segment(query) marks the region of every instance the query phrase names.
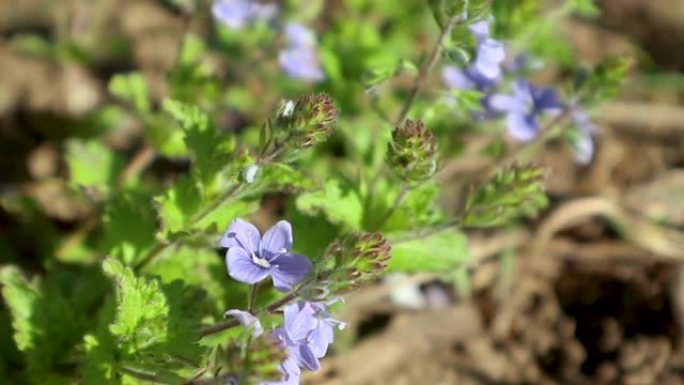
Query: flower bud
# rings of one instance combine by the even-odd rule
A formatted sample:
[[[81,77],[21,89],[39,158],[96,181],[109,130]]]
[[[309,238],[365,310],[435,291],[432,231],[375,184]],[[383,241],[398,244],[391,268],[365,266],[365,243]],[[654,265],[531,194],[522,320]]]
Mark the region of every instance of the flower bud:
[[[392,134],[392,140],[388,145],[388,161],[393,170],[404,180],[408,182],[418,182],[431,177],[434,173],[436,169],[437,146],[436,141],[433,135],[424,125],[420,120],[416,121],[406,120],[403,124],[395,128]]]
[[[293,110],[289,124],[289,127],[293,136],[294,144],[299,147],[309,147],[325,140],[334,132],[336,126],[337,112],[331,97],[324,93],[316,95],[310,94],[298,99]]]
[[[330,293],[334,294],[349,288],[354,288],[379,276],[385,268],[391,255],[391,246],[381,233],[375,233],[355,232],[343,240],[337,240],[330,246],[326,254],[326,266],[321,274],[321,279],[327,282]]]

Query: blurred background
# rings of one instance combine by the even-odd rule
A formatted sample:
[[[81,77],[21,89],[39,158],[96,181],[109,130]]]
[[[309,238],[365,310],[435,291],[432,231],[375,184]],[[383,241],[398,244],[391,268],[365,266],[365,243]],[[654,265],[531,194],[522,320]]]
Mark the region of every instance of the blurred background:
[[[567,58],[590,66],[611,55],[625,55],[633,64],[617,98],[597,110],[594,121],[600,128],[591,162],[580,166],[566,148],[553,141],[540,148],[534,162],[546,169],[545,185],[552,204],[540,216],[512,229],[470,232],[469,292],[459,292],[428,275],[394,276],[350,296],[340,317],[350,324],[319,373],[304,375],[303,384],[548,384],[559,383],[680,384],[684,376],[684,268],[684,0],[605,0],[596,2],[601,14],[593,18],[569,15],[553,24],[556,34],[573,54]],[[149,185],[164,185],[190,168],[164,124],[144,115],[145,108],[156,108],[167,95],[179,95],[214,108],[212,112],[224,130],[237,132],[258,122],[276,108],[279,98],[309,90],[309,84],[280,84],[270,74],[277,65],[268,49],[246,50],[235,39],[252,39],[245,45],[276,37],[257,33],[208,42],[220,48],[209,51],[199,42],[183,40],[188,32],[200,37],[212,36],[209,13],[188,17],[184,1],[122,0],[2,0],[0,8],[0,264],[12,263],[36,275],[54,263],[88,264],[98,259],[96,240],[102,214],[98,206],[108,191],[74,188],[75,180],[108,185],[136,180]],[[379,32],[393,27],[382,17],[392,6],[404,9],[400,17],[416,48],[400,50],[396,41],[387,44],[398,53],[415,56],[432,42],[435,28],[421,1],[385,1],[365,17]],[[0,320],[0,343],[4,350],[5,371],[21,370],[22,360],[13,345],[9,316],[3,311]],[[115,74],[139,72],[149,98],[132,106],[117,99],[137,85],[112,85]],[[343,0],[322,1],[311,24],[322,32],[347,6]],[[364,103],[350,100],[363,89],[340,82],[325,85],[351,115]],[[474,156],[438,172],[440,180],[478,170],[484,160]],[[462,185],[444,182],[439,199],[447,210],[458,208]],[[264,201],[256,219],[264,225],[277,215],[283,196]],[[198,61],[222,82],[210,82],[204,72],[177,65],[178,57],[190,64]],[[562,75],[562,66],[551,66],[541,77],[550,80]],[[81,161],[102,167],[101,173],[79,172]],[[535,1],[542,11],[552,12],[558,1]],[[322,39],[322,49],[344,48],[343,43]]]

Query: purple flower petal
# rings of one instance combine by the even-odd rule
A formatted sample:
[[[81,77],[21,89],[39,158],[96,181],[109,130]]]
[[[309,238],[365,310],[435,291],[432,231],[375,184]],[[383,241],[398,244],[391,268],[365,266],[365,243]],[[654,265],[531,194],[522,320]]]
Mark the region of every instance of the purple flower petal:
[[[261,238],[258,229],[253,225],[239,218],[237,218],[230,223],[221,240],[220,241],[220,246],[227,248],[241,247],[249,254],[255,253],[258,249],[259,243]]]
[[[521,141],[528,141],[535,137],[538,131],[538,128],[536,120],[533,116],[523,114],[515,112],[513,112],[506,115],[508,133],[514,138]]]
[[[490,26],[490,20],[480,20],[470,25],[468,28],[472,35],[475,37],[477,41],[482,41],[486,39],[490,36],[489,30]]]
[[[312,47],[316,45],[316,38],[314,33],[309,29],[303,25],[298,23],[288,23],[285,27],[285,34],[291,46],[300,47],[304,46],[308,47]]]
[[[445,66],[442,71],[442,78],[447,87],[457,89],[472,89],[474,85],[467,75],[461,70],[453,66]]]
[[[220,0],[213,3],[212,8],[212,16],[223,24],[233,29],[240,29],[249,21],[251,14],[251,5],[249,1],[241,0]]]
[[[238,281],[249,284],[253,284],[262,280],[269,274],[270,269],[262,267],[254,263],[251,257],[246,250],[240,247],[232,247],[228,249],[226,256],[228,271],[229,275]]]
[[[316,357],[320,358],[324,356],[327,351],[328,345],[332,343],[334,339],[334,334],[333,327],[328,323],[323,320],[319,320],[319,324],[312,332],[310,336],[310,342],[309,344],[312,350]]]
[[[257,337],[263,334],[263,328],[258,318],[257,318],[248,312],[237,309],[232,309],[224,312],[224,317],[228,316],[232,316],[237,319],[240,324],[244,326],[252,329],[252,336]]]
[[[487,39],[479,45],[477,52],[477,57],[474,65],[477,70],[486,77],[491,79],[499,77],[501,74],[501,69],[500,65],[505,57],[505,51],[502,43],[492,39]]]
[[[310,370],[314,372],[318,371],[320,368],[320,364],[318,359],[315,355],[308,344],[301,344],[298,349],[298,353],[299,354],[295,355],[298,359],[299,366]]]
[[[314,317],[315,311],[311,306],[305,303],[301,306],[297,303],[293,303],[284,307],[284,333],[287,338],[286,344],[291,345],[297,344],[303,341],[312,330],[316,327],[317,319]]]
[[[271,262],[280,255],[286,253],[291,249],[293,242],[292,229],[289,222],[281,220],[268,230],[263,236],[259,246],[260,256],[270,262]]]
[[[290,290],[308,274],[312,267],[311,263],[307,257],[300,254],[289,253],[281,255],[272,261],[271,262],[272,267],[271,274],[275,288],[281,292],[285,292]]]
[[[281,67],[289,77],[302,80],[317,82],[321,81],[325,79],[325,75],[319,66],[318,58],[313,47],[305,46],[295,46],[282,50],[279,54],[279,62]]]
[[[522,112],[523,109],[519,101],[515,98],[509,95],[501,94],[493,94],[489,99],[489,103],[492,108],[500,112]]]

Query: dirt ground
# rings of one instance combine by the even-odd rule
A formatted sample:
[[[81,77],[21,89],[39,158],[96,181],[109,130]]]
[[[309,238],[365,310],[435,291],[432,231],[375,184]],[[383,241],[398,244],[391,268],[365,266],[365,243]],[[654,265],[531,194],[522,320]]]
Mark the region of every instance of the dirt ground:
[[[350,323],[331,356],[324,360],[321,372],[304,376],[303,384],[395,384],[483,385],[494,384],[684,384],[684,267],[684,83],[642,80],[637,73],[617,101],[602,109],[596,155],[590,167],[577,166],[563,147],[550,143],[539,162],[547,168],[547,188],[553,204],[542,216],[522,229],[474,232],[469,234],[473,261],[469,270],[472,292],[466,297],[426,275],[370,287],[349,296],[342,318]],[[63,201],[48,179],[59,171],[54,140],[66,133],[46,131],[58,119],[70,120],[106,98],[106,77],[127,64],[105,60],[107,52],[102,51],[104,66],[95,73],[81,67],[64,67],[17,54],[9,41],[22,27],[49,31],[64,23],[37,0],[0,1],[0,74],[12,73],[17,76],[0,75],[0,150],[24,165],[0,161],[3,183],[16,183],[40,201],[50,201],[50,216],[66,224],[85,215],[73,202]],[[576,22],[567,26],[567,35],[589,64],[608,54],[648,52],[656,69],[684,72],[684,6],[680,0],[599,1],[605,14],[597,23]],[[120,1],[116,15],[85,5],[79,20],[71,20],[69,28],[105,29],[132,39],[136,67],[144,71],[155,95],[164,94],[163,74],[172,64],[182,24],[179,18],[146,1]],[[442,297],[425,301],[413,309],[394,299],[399,289],[418,286],[424,299],[432,292]],[[97,46],[98,36],[89,35],[89,44]],[[131,137],[140,128],[130,127]]]

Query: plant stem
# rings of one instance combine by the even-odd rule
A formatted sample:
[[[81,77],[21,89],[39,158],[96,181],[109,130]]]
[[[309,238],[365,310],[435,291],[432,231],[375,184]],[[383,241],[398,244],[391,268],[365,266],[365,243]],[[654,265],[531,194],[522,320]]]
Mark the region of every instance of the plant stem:
[[[419,73],[415,80],[414,84],[411,90],[408,98],[405,102],[395,122],[396,126],[400,125],[405,119],[409,111],[416,99],[420,91],[427,79],[428,74],[437,61],[440,55],[441,49],[447,36],[451,33],[452,29],[456,26],[460,19],[460,16],[451,16],[448,20],[441,32],[430,54],[427,59],[420,68]]]
[[[154,373],[150,373],[138,371],[138,370],[126,367],[120,367],[119,370],[122,373],[129,375],[138,379],[155,383],[162,384],[168,384],[168,382],[161,379]]]
[[[375,230],[380,230],[398,208],[400,206],[408,191],[408,186],[403,180],[400,186],[400,189],[392,205],[378,223],[375,227]]]
[[[275,311],[284,305],[289,303],[299,295],[299,291],[308,283],[304,281],[299,287],[280,299],[273,302],[254,314],[255,316],[261,314],[274,312]],[[200,330],[200,337],[204,337],[209,335],[214,334],[239,326],[241,324],[236,319],[233,319],[209,326]]]
[[[247,312],[252,313],[256,299],[258,282],[256,283],[251,286],[248,296],[248,305]]]

